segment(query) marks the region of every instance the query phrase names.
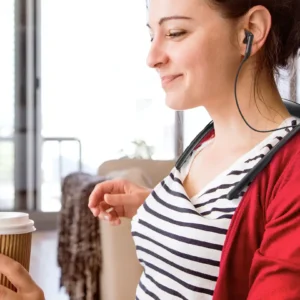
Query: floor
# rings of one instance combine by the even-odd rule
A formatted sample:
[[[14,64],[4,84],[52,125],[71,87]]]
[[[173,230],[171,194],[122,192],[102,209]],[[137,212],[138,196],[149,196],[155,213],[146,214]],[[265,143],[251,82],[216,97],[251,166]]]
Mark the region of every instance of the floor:
[[[34,233],[33,237],[32,250],[30,272],[32,276],[35,281],[43,290],[45,294],[45,299],[50,300],[69,300],[69,298],[63,290],[59,290],[59,283],[60,271],[58,267],[56,262],[57,236],[57,232],[53,231],[46,231],[44,232],[38,232]]]

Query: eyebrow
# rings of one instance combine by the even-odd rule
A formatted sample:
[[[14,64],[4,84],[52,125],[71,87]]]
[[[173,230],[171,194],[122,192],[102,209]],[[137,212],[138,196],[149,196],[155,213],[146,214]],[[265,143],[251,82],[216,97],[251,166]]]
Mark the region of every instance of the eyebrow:
[[[164,17],[160,19],[159,24],[160,25],[161,25],[165,22],[172,20],[192,20],[192,18],[186,16],[174,15],[175,16]],[[149,23],[145,24],[147,25],[147,27],[151,28],[150,24]]]

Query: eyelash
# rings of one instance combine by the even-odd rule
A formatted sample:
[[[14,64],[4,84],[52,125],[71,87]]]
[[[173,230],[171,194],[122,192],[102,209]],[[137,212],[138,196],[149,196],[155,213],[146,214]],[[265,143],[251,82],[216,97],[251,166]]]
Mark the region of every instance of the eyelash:
[[[167,34],[166,36],[169,37],[173,38],[182,36],[182,35],[186,33],[182,31],[183,32],[176,32]]]
[[[170,33],[166,35],[166,36],[170,38],[174,38],[179,37],[185,34],[187,32],[182,31],[180,32]],[[150,40],[152,42],[154,38],[152,36]]]

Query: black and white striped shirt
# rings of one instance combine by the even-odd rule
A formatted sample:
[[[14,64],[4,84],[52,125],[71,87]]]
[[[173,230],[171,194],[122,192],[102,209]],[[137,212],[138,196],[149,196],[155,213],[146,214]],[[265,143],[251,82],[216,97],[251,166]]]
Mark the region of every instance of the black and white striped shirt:
[[[152,193],[146,200],[144,205],[140,207],[137,214],[132,221],[132,233],[136,246],[138,258],[144,269],[136,294],[136,299],[140,300],[157,299],[165,300],[172,299],[211,299],[214,291],[219,272],[219,267],[222,250],[231,219],[247,188],[247,186],[238,197],[232,200],[227,200],[227,195],[231,188],[245,176],[256,164],[266,154],[286,135],[289,129],[274,132],[250,151],[237,160],[229,169],[221,173],[197,194],[191,198],[187,196],[182,183],[187,175],[193,160],[197,153],[207,146],[211,141],[202,144],[185,164],[179,172],[175,167],[171,172],[161,183],[156,186]],[[280,127],[291,125],[295,118],[291,117],[284,121]]]

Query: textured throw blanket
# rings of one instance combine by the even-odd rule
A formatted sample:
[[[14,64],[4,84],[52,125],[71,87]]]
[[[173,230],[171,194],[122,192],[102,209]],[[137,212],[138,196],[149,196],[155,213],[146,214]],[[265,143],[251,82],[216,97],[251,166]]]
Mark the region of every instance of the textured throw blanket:
[[[59,237],[58,248],[58,264],[61,269],[60,287],[64,287],[71,300],[100,300],[101,250],[99,220],[93,216],[88,207],[88,200],[89,196],[96,184],[105,180],[104,178],[93,176],[83,173],[73,173],[66,177],[63,182],[62,189],[62,207],[60,215]]]

